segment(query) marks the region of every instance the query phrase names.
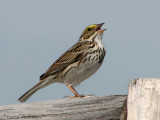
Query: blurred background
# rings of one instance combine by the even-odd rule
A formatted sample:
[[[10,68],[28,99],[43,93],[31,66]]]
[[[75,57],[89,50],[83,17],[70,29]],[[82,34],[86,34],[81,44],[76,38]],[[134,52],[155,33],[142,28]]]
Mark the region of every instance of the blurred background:
[[[69,48],[78,41],[79,37],[86,26],[93,24],[98,24],[103,22],[106,24],[102,27],[107,29],[103,36],[103,44],[105,45],[107,52],[103,65],[93,76],[79,85],[76,89],[80,94],[93,94],[97,96],[116,95],[127,94],[129,81],[136,78],[156,78],[160,77],[160,31],[160,13],[159,15],[160,7],[160,1],[157,0],[153,1],[145,0],[137,1],[139,0],[131,1],[123,0],[119,1],[107,0],[83,0],[79,1],[71,0],[64,1],[52,0],[1,0],[0,3],[0,83],[0,105],[18,104],[17,99],[30,88],[39,81],[39,76],[45,72],[55,60]],[[27,102],[32,102],[46,100],[61,99],[65,96],[73,96],[73,94],[65,85],[56,83],[49,86],[39,91],[30,98]]]

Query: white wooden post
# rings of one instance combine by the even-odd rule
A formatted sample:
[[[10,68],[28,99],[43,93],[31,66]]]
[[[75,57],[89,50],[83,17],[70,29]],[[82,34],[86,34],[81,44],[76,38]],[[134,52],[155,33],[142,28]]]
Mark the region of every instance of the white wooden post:
[[[142,79],[139,79],[131,80],[129,86],[129,90],[127,106],[128,111],[127,120],[160,120],[160,78],[146,78]]]

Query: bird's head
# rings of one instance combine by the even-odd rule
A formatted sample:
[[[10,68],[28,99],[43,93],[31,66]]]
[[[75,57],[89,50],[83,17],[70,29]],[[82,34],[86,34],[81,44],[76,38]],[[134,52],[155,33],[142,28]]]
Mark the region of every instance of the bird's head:
[[[103,33],[106,29],[101,29],[101,28],[104,23],[100,23],[102,24],[94,24],[87,27],[85,29],[82,33],[80,37],[81,40],[87,40],[92,38],[96,35],[98,35],[96,34],[102,35]]]

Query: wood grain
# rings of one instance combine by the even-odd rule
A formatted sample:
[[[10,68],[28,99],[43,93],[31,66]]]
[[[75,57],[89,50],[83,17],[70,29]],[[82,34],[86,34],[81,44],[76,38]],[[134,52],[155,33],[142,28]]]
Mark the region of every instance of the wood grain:
[[[0,120],[16,119],[25,120],[120,120],[121,113],[123,109],[123,105],[127,98],[127,96],[125,95],[115,95],[111,96],[93,96],[85,98],[80,98],[68,99],[70,98],[57,100],[44,101],[32,103],[28,103],[18,104],[14,105],[0,106]]]
[[[128,120],[160,120],[160,78],[141,78],[143,79],[139,79],[131,80],[129,86],[129,90],[127,107],[128,111]]]

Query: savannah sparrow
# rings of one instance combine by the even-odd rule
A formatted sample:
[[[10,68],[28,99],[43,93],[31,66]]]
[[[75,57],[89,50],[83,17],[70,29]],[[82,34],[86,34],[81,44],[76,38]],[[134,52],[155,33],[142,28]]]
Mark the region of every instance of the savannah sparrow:
[[[105,23],[100,23],[102,24],[95,24],[91,25],[86,28],[85,29],[81,35],[78,42],[68,50],[60,57],[56,60],[46,72],[40,76],[40,81],[34,86],[30,89],[18,99],[21,102],[25,102],[32,95],[38,90],[42,89],[46,86],[56,82],[63,83],[74,93],[75,97],[84,97],[83,95],[79,95],[75,89],[72,87],[79,84],[83,81],[90,77],[92,75],[98,70],[102,63],[105,55],[105,49],[102,43],[102,38],[103,32],[107,29],[101,29],[101,26]]]

